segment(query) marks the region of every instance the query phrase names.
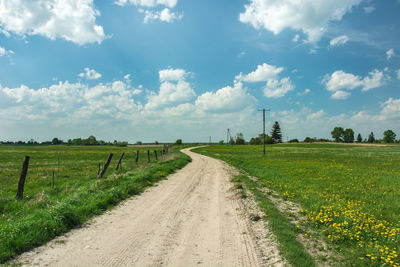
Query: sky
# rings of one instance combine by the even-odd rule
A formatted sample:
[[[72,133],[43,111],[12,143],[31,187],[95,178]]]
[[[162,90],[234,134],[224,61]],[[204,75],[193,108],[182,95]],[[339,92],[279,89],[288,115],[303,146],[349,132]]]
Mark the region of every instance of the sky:
[[[400,137],[400,15],[400,0],[375,1],[371,0],[210,0],[118,0],[114,1],[86,0],[0,0],[0,140],[26,140],[46,141],[56,137],[65,140],[93,135],[105,141],[122,140],[130,142],[172,142],[179,138],[186,142],[200,142],[226,140],[227,128],[234,135],[242,132],[246,141],[262,132],[262,109],[266,108],[266,128],[268,133],[276,120],[280,124],[284,141],[296,138],[302,141],[305,137],[332,138],[330,133],[335,126],[352,129],[366,139],[372,130],[376,138],[382,138],[384,130],[391,129]]]

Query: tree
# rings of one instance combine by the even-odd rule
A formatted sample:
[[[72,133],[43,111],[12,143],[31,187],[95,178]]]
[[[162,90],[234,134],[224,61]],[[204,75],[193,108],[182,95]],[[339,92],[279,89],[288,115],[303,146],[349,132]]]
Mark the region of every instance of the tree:
[[[361,143],[362,142],[362,138],[360,132],[357,136],[356,141],[357,143]]]
[[[234,139],[231,137],[230,138],[229,143],[230,145],[234,145],[235,143]]]
[[[384,136],[383,140],[387,143],[393,143],[395,142],[396,134],[391,130],[387,130],[383,133],[384,135]]]
[[[224,140],[220,140],[219,143],[221,145],[225,144],[224,143]]]
[[[373,132],[371,132],[368,138],[367,142],[369,143],[373,143],[375,140]]]
[[[353,143],[354,141],[354,132],[351,128],[347,128],[347,130],[346,128],[343,134],[343,138],[345,143]]]
[[[271,133],[271,137],[274,143],[281,143],[282,141],[282,136],[280,127],[278,122],[276,120],[272,128]]]
[[[242,145],[246,143],[245,142],[244,137],[242,133],[238,133],[236,136],[236,142],[234,142],[238,145]]]
[[[175,143],[177,145],[182,145],[182,139],[177,139]]]
[[[253,138],[255,137],[251,138],[249,143],[251,144],[249,145],[258,145],[262,144],[262,140],[258,137]]]
[[[344,133],[344,129],[341,127],[335,127],[331,133],[332,137],[335,141],[336,142],[343,142]]]
[[[63,141],[58,139],[56,136],[55,138],[53,138],[51,143],[54,145],[58,145],[63,143]]]

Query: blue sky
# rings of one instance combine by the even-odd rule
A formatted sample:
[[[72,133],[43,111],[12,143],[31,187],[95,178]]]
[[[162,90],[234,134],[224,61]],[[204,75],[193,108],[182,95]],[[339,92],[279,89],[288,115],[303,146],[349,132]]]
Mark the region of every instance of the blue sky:
[[[0,140],[49,140],[56,136],[64,140],[92,135],[104,140],[125,140],[132,142],[173,141],[180,137],[185,141],[207,141],[210,135],[214,141],[225,139],[227,127],[234,133],[242,132],[247,140],[261,132],[262,128],[260,108],[267,108],[267,130],[271,128],[274,121],[279,121],[285,139],[312,137],[330,138],[330,131],[336,126],[349,127],[366,138],[371,131],[380,139],[384,130],[391,129],[400,137],[400,1],[344,0],[248,0],[244,1],[132,0],[104,1],[81,0],[77,1],[41,0],[0,0]]]

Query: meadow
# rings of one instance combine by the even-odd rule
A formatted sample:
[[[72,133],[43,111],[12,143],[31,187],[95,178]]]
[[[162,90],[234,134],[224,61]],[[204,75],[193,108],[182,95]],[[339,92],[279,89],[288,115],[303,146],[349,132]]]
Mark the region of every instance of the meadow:
[[[318,234],[338,256],[338,265],[359,266],[400,266],[399,252],[400,242],[400,146],[368,146],[329,144],[280,144],[267,146],[267,152],[265,157],[262,153],[262,146],[210,146],[194,150],[200,153],[221,159],[234,166],[247,175],[256,177],[255,181],[248,179],[246,184],[251,184],[253,190],[258,191],[268,188],[278,193],[283,199],[292,201],[301,205],[301,213],[308,219],[303,223]],[[258,194],[257,200],[262,201],[262,196]]]
[[[154,150],[161,151],[163,147],[140,147],[92,146],[10,146],[2,145],[0,151],[0,264],[18,254],[41,244],[83,223],[93,216],[100,214],[110,207],[131,196],[142,192],[147,187],[164,178],[171,173],[187,164],[191,159],[177,150],[170,149],[168,154],[155,160]],[[30,156],[30,162],[26,180],[23,200],[15,200],[17,186],[25,154]],[[101,180],[97,179],[98,165],[104,165],[110,152],[114,154],[110,165],[105,175]],[[123,151],[125,153],[122,163],[122,167],[117,171],[116,166]],[[151,162],[147,162],[147,149],[151,150]],[[139,160],[137,166],[135,162],[137,150],[139,150]],[[54,171],[54,186],[51,184]]]

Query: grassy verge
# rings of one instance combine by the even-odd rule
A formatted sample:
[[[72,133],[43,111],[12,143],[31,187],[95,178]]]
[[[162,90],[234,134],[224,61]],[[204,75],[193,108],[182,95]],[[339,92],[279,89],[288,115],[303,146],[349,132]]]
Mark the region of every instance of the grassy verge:
[[[259,205],[259,209],[266,214],[266,219],[268,220],[271,230],[277,238],[279,244],[278,247],[281,254],[292,266],[315,266],[315,263],[313,259],[306,251],[301,243],[297,240],[298,228],[289,221],[287,217],[282,214],[271,201],[267,199],[264,195],[258,188],[258,184],[245,175],[241,175],[234,178],[233,180],[236,184],[237,188],[242,188],[244,187],[251,191]],[[242,196],[247,195],[242,189]]]
[[[190,161],[189,157],[179,152],[175,152],[174,156],[164,160],[122,171],[115,172],[102,180],[90,179],[86,177],[68,177],[67,181],[60,182],[56,190],[49,189],[48,181],[43,185],[38,177],[38,183],[30,183],[31,191],[26,199],[20,201],[14,200],[14,194],[10,198],[5,188],[2,194],[2,209],[9,212],[3,214],[0,226],[0,263],[3,263],[15,256],[34,247],[38,246],[67,231],[72,228],[80,225],[92,217],[100,214],[117,203],[134,195],[143,192],[146,188],[163,179],[169,174],[184,166]],[[2,177],[3,181],[7,178]]]
[[[267,156],[262,156],[262,146],[212,146],[198,149],[195,151],[221,159],[250,175],[257,177],[256,185],[270,188],[283,198],[300,204],[303,208],[301,213],[308,219],[305,226],[317,231],[323,239],[339,256],[339,264],[353,266],[400,266],[399,250],[400,240],[400,146],[358,146],[352,145],[346,146],[331,144],[293,144],[267,146]]]

